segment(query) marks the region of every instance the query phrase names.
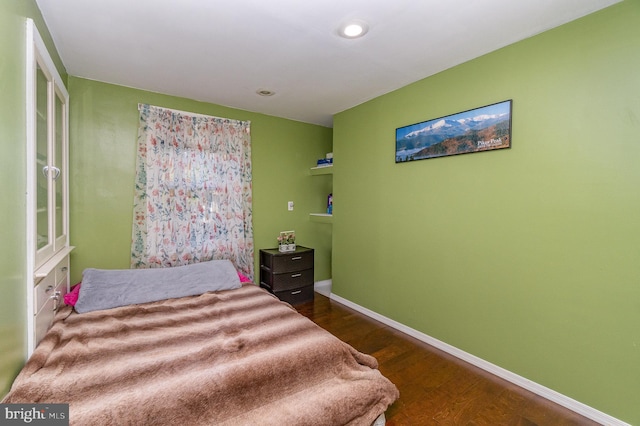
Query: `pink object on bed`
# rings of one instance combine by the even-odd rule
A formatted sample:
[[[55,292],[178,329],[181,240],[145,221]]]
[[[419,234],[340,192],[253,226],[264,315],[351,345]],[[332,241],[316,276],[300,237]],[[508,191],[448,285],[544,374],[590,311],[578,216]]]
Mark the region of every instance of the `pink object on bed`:
[[[241,283],[252,283],[252,280],[247,277],[240,272],[238,272],[238,276],[239,278]]]
[[[78,285],[73,286],[71,291],[68,293],[64,295],[64,303],[67,305],[74,306],[78,300],[80,288],[81,288],[81,283],[76,284]]]

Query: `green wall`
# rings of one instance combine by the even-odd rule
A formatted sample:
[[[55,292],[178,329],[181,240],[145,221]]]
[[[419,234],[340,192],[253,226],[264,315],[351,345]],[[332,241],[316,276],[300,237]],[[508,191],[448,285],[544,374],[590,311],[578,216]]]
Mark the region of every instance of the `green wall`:
[[[333,277],[333,291],[339,295],[628,422],[640,425],[640,411],[636,401],[640,386],[640,301],[638,250],[640,239],[640,195],[637,189],[639,174],[640,90],[640,4],[628,1],[454,68],[337,115],[334,128],[336,214],[333,226],[308,222],[308,212],[322,210],[329,177],[309,177],[308,167],[332,148],[331,129],[185,99],[70,77],[71,113],[71,241],[77,247],[72,256],[72,278],[77,282],[84,267],[128,268],[138,102],[252,121],[254,189],[254,224],[256,248],[274,246],[277,231],[294,228],[300,244],[316,247],[316,281]],[[5,185],[0,212],[0,291],[0,393],[4,393],[25,359],[25,212],[24,19],[34,17],[63,77],[67,78],[34,0],[8,0],[0,3],[0,136],[0,173]],[[513,149],[395,165],[393,158],[394,128],[507,99],[513,99]],[[289,199],[297,204],[293,213],[285,210]]]
[[[66,79],[66,74],[35,2],[31,0],[3,0],[0,5],[0,108],[0,179],[3,183],[2,198],[0,205],[0,291],[2,295],[0,299],[0,397],[6,393],[26,357],[26,296],[25,291],[26,273],[26,201],[25,197],[26,183],[26,18],[32,18],[36,24],[61,75]]]
[[[630,423],[640,424],[640,191],[640,1],[625,2],[466,63],[336,115],[334,123],[334,153],[337,160],[334,173],[336,212],[334,218],[333,293]],[[395,128],[505,100],[513,98],[512,149],[395,164],[393,155]]]
[[[73,77],[69,77],[70,107],[70,243],[76,247],[71,256],[72,282],[80,281],[82,270],[88,267],[105,268],[129,268],[138,118],[137,103],[144,103],[191,112],[251,121],[253,182],[253,213],[255,252],[255,273],[258,277],[258,249],[274,247],[279,231],[294,229],[297,234],[297,244],[315,247],[316,253],[315,281],[331,278],[331,226],[309,222],[309,212],[319,210],[319,203],[325,203],[326,181],[310,176],[309,168],[332,147],[332,129],[211,104]],[[294,212],[287,211],[287,201],[295,201]]]

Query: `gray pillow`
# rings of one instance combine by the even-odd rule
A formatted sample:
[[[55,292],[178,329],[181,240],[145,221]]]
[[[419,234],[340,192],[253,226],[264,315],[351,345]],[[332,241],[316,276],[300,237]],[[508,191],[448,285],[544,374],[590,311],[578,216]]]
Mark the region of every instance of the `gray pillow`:
[[[235,289],[241,286],[237,272],[230,260],[213,260],[205,262],[183,266],[167,268],[135,269],[123,270],[102,270],[90,268],[84,270],[81,289],[75,309],[79,313],[112,308],[134,304],[144,303],[173,298],[198,295],[208,292]]]

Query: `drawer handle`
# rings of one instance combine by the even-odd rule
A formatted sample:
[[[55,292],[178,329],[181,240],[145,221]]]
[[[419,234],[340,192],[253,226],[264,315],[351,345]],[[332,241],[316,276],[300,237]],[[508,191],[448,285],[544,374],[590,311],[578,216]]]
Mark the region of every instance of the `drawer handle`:
[[[61,272],[65,272],[69,269],[68,268],[67,266],[63,266],[61,269]]]
[[[291,292],[291,295],[296,295],[301,293],[303,291],[299,290],[297,291]]]
[[[52,291],[54,287],[51,285],[50,285],[45,289],[45,293],[47,293],[51,292],[51,289]]]
[[[291,259],[292,261],[301,260],[302,258],[302,256],[295,256],[297,257],[292,257]]]
[[[302,276],[302,274],[300,273],[296,273],[298,274],[293,274],[292,273],[291,278],[296,278]]]
[[[49,298],[54,300],[53,311],[56,312],[58,308],[58,306],[60,299],[61,293],[60,291],[56,291],[54,295]]]

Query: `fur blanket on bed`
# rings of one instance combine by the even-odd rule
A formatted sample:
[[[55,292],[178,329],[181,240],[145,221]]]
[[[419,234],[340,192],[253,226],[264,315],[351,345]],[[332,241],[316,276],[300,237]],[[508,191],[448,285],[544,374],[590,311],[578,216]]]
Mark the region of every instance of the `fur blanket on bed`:
[[[250,284],[238,289],[79,314],[66,307],[57,313],[54,323],[15,381],[3,403],[70,403],[70,424],[87,425],[370,425],[399,396],[396,387],[379,373],[375,359],[352,348],[258,287]]]

